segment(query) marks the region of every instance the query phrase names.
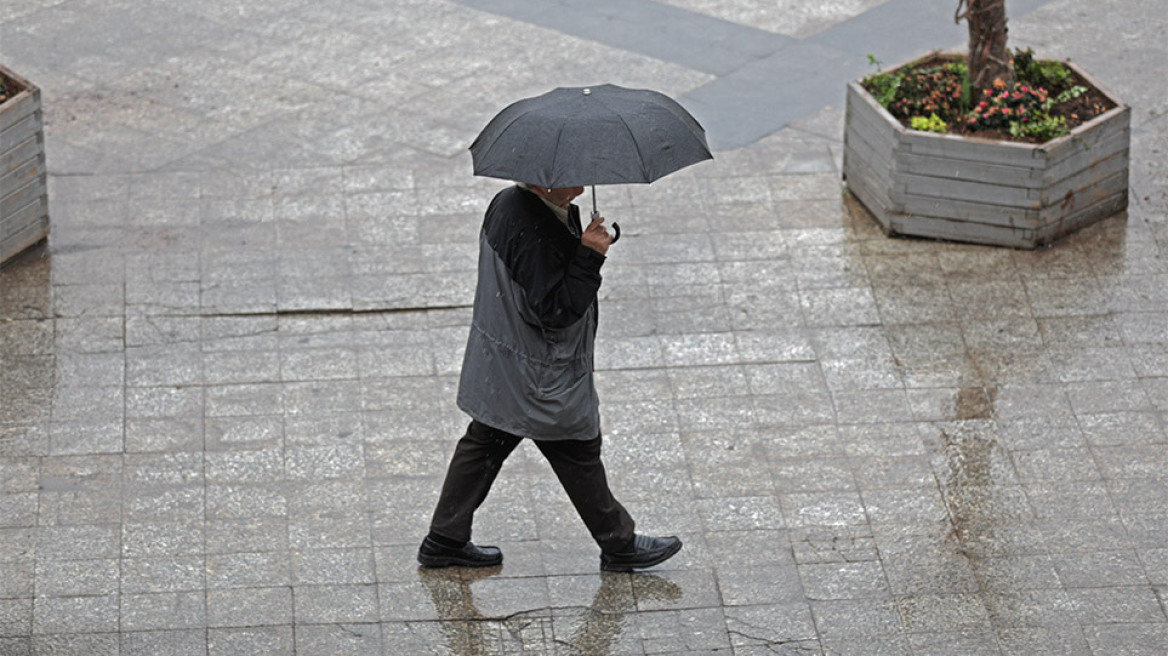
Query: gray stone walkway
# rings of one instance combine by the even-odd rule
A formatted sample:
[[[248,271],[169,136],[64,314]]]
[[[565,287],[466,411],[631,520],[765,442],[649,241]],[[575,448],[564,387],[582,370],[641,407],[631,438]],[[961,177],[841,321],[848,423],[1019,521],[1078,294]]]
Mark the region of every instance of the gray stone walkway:
[[[777,7],[771,2],[710,2],[679,0],[663,3],[652,0],[457,0],[460,4],[520,20],[712,74],[715,78],[681,96],[681,100],[708,129],[710,144],[714,149],[743,147],[829,104],[843,106],[844,92],[840,80],[850,80],[872,71],[867,55],[877,55],[888,64],[899,63],[935,49],[959,47],[967,41],[967,26],[953,22],[956,4],[926,0],[861,0],[826,2],[786,2]],[[1011,0],[1011,17],[1023,16],[1051,0]]]
[[[854,72],[840,52],[892,62],[888,15],[940,18],[894,39],[906,52],[958,45],[950,10],[914,15],[910,0],[546,2],[379,0],[28,0],[0,5],[0,61],[44,88],[53,237],[0,271],[0,655],[632,654],[1151,655],[1168,654],[1168,89],[1168,24],[1158,0],[1017,0],[1011,43],[1079,62],[1134,107],[1130,210],[1036,253],[885,237],[839,185],[843,110],[829,98],[797,91],[839,89]],[[600,575],[597,551],[537,450],[524,444],[507,464],[476,525],[476,540],[502,546],[506,563],[492,571],[419,571],[413,558],[464,419],[453,400],[472,301],[477,230],[486,201],[503,183],[471,177],[468,142],[502,105],[554,86],[603,82],[657,89],[691,103],[710,128],[717,158],[650,185],[598,189],[602,209],[625,229],[605,268],[597,362],[612,486],[646,533],[679,533],[687,547],[651,573]],[[808,86],[767,86],[766,70]]]

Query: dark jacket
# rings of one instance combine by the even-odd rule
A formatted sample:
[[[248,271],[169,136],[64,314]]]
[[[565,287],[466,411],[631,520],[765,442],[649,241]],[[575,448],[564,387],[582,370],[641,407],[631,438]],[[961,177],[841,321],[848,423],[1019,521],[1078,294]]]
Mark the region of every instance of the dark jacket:
[[[458,406],[476,420],[509,433],[538,440],[593,439],[600,433],[598,403],[593,377],[594,341],[597,323],[596,300],[605,256],[581,244],[579,209],[571,205],[568,219],[574,231],[570,231],[534,193],[512,186],[498,193],[488,207],[480,237],[478,278],[472,323],[458,391]]]

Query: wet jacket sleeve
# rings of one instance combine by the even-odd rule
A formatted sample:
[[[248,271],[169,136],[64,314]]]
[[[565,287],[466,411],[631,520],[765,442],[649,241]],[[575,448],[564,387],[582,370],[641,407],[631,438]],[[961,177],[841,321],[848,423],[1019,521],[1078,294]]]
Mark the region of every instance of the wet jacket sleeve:
[[[567,231],[535,195],[517,188],[497,196],[488,211],[487,232],[488,241],[502,260],[514,282],[524,290],[528,307],[542,328],[552,329],[565,328],[580,320],[595,301],[602,280],[600,270],[606,256],[583,245],[579,239]]]
[[[559,329],[569,326],[580,320],[595,301],[602,280],[600,269],[605,259],[603,255],[577,242],[573,253],[567,259],[566,265],[561,261],[551,262],[545,273],[540,273],[541,266],[523,266],[522,259],[517,262],[515,281],[528,292],[528,301],[533,311],[545,328]]]

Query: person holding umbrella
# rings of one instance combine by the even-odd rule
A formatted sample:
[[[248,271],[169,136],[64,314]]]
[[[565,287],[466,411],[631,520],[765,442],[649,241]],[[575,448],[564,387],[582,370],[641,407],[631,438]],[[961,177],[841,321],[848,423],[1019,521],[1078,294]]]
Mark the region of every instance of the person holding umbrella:
[[[564,124],[577,129],[589,121],[582,109],[594,109],[598,95],[619,107],[624,95],[634,94],[633,116],[643,116],[645,92],[606,85],[593,90],[561,89],[508,107],[490,123],[471,148],[477,174],[522,180],[496,194],[486,211],[480,237],[478,277],[472,322],[458,389],[458,406],[472,418],[451,459],[428,532],[417,554],[418,563],[428,567],[499,565],[504,557],[498,547],[480,546],[470,541],[474,513],[484,501],[504,461],[523,439],[532,439],[547,460],[600,549],[601,570],[628,571],[656,566],[675,555],[683,545],[677,537],[652,537],[635,533],[635,521],[611,492],[602,460],[599,403],[592,374],[601,270],[614,239],[607,231],[604,218],[595,209],[587,226],[582,225],[579,210],[571,201],[583,193],[585,181],[561,164],[572,159],[587,166],[607,157],[601,140],[599,153],[562,148],[575,140],[562,138]],[[559,150],[540,154],[536,132],[558,129],[544,118],[561,116]],[[492,146],[509,152],[513,163],[544,162],[538,170],[526,171],[514,166],[487,168]],[[535,128],[525,127],[523,103],[534,103]],[[547,96],[567,95],[567,105],[548,109]],[[669,116],[685,111],[667,99]],[[710,157],[698,125],[703,157]],[[650,143],[638,144],[646,154],[654,152]],[[621,182],[606,177],[596,183]]]

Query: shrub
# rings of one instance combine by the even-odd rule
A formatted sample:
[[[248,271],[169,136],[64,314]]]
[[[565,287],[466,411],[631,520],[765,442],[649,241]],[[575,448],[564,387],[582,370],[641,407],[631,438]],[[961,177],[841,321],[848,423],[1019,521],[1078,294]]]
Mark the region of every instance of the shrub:
[[[869,63],[877,68],[877,72],[865,79],[865,88],[872,93],[877,100],[883,107],[888,108],[890,104],[897,94],[899,87],[904,76],[904,72],[894,73],[886,73],[881,71],[881,62],[869,53],[868,57]]]
[[[889,111],[895,116],[902,118],[935,114],[945,121],[959,120],[963,112],[963,85],[959,69],[954,65],[943,65],[910,71],[905,74],[899,85],[898,92],[888,106]]]
[[[995,80],[995,89],[983,91],[983,100],[975,106],[965,119],[970,129],[991,129],[1006,128],[1013,122],[1027,123],[1035,119],[1038,114],[1045,114],[1044,106],[1049,97],[1044,89],[1032,87],[1019,81],[1009,86],[1000,80]]]
[[[1081,96],[1088,91],[1088,87],[1076,85],[1069,88],[1060,93],[1056,98],[1050,98],[1043,104],[1042,109],[1048,112],[1055,106],[1064,103]]]
[[[910,127],[915,130],[942,133],[948,132],[948,124],[940,118],[934,113],[927,118],[922,116],[916,116],[911,119]]]
[[[907,65],[895,72],[882,72],[879,60],[868,54],[869,61],[879,71],[864,79],[862,84],[892,115],[913,129],[934,132],[950,132],[950,126],[957,126],[958,131],[971,133],[986,130],[1008,131],[1014,138],[1046,141],[1069,133],[1068,120],[1079,121],[1079,115],[1067,107],[1055,108],[1089,92],[1088,87],[1075,85],[1075,77],[1068,67],[1057,61],[1034,59],[1032,50],[1015,50],[1013,62],[1017,81],[1011,84],[995,79],[994,87],[983,92],[983,100],[975,106],[970,105],[972,97],[968,68],[963,61]]]
[[[1020,138],[1031,138],[1043,142],[1065,135],[1069,132],[1066,125],[1065,117],[1054,117],[1044,113],[1039,113],[1036,117],[1026,122],[1015,121],[1010,123],[1009,128],[1011,135]]]
[[[1016,49],[1014,55],[1014,69],[1016,78],[1021,82],[1051,90],[1063,89],[1071,84],[1073,80],[1071,72],[1066,66],[1059,62],[1051,60],[1035,60],[1032,49],[1028,48],[1026,50]]]

